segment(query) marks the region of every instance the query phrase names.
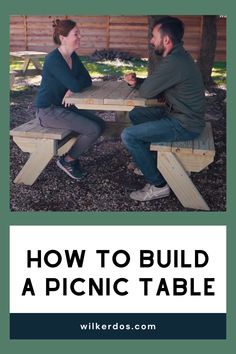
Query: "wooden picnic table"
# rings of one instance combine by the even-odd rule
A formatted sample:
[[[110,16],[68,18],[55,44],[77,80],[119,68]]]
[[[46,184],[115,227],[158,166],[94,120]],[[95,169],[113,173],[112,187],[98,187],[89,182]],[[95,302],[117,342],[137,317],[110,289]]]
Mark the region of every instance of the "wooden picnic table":
[[[158,153],[158,162],[157,166],[173,191],[184,207],[203,210],[209,210],[209,207],[202,196],[197,189],[190,177],[190,172],[199,172],[213,162],[215,153],[214,142],[210,123],[208,123],[200,136],[194,140],[181,142],[155,143],[151,144],[150,149]],[[20,147],[22,151],[31,153],[29,159],[15,178],[15,183],[23,183],[28,185],[32,185],[53,157],[52,156],[65,154],[75,142],[76,138],[71,132],[65,129],[55,129],[42,127],[37,120],[32,120],[10,131],[16,144]],[[107,122],[113,129],[116,134],[122,129],[129,124],[127,117],[124,117],[124,112],[130,112],[135,106],[144,107],[149,106],[164,105],[164,103],[159,102],[155,99],[147,99],[140,97],[138,90],[132,88],[122,81],[109,81],[101,82],[97,81],[89,88],[80,93],[76,93],[66,99],[66,103],[71,103],[80,109],[115,111],[118,115],[115,122]]]
[[[112,111],[121,111],[125,112],[130,111],[136,106],[141,106],[143,107],[153,105],[164,105],[164,103],[160,102],[156,99],[147,99],[140,97],[139,91],[129,86],[126,82],[122,81],[95,81],[92,86],[80,93],[75,93],[65,99],[67,103],[71,103],[81,109],[99,110]]]
[[[209,210],[209,207],[191,180],[189,176],[192,171],[199,172],[210,164],[214,159],[215,151],[211,125],[207,124],[200,137],[190,141],[167,143],[164,142],[159,144],[151,143],[151,150],[158,152],[157,166],[175,194],[183,205],[189,208],[205,210]],[[142,107],[164,105],[164,103],[160,102],[156,99],[146,99],[141,97],[138,90],[130,87],[126,82],[122,81],[95,82],[93,86],[87,89],[83,92],[74,94],[66,99],[66,102],[74,104],[78,108],[83,109],[106,110],[120,112],[130,111],[136,106]],[[122,124],[115,127],[115,132],[127,125],[127,119],[117,116],[118,122],[108,123],[111,124]]]
[[[47,54],[46,52],[28,51],[11,51],[10,53],[10,57],[19,59],[19,58],[23,60],[22,72],[24,76],[28,68],[30,61],[32,62],[36,69],[38,73],[41,73],[42,69],[42,66],[38,60],[44,58]]]
[[[92,86],[80,93],[75,93],[66,99],[66,103],[74,104],[77,108],[100,111],[115,111],[115,121],[106,122],[107,124],[106,134],[110,136],[119,136],[121,132],[126,126],[130,125],[130,121],[127,112],[131,111],[134,107],[139,106],[143,107],[150,106],[164,105],[164,103],[160,102],[156,99],[147,99],[140,97],[139,91],[131,87],[124,81],[95,81]]]

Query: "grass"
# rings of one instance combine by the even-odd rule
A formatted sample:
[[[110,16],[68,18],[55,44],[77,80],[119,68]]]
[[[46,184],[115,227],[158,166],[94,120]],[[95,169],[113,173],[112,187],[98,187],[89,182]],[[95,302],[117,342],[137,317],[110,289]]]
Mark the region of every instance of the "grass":
[[[23,61],[24,60],[16,59],[11,59],[10,66],[10,70],[20,70],[22,69]],[[35,69],[34,65],[30,62],[28,69]],[[43,66],[44,60],[44,59],[39,59],[39,61]]]
[[[108,60],[92,62],[89,59],[89,57],[81,57],[81,59],[84,64],[92,77],[96,77],[107,76],[107,75],[120,77],[125,75],[127,73],[132,72],[136,72],[139,77],[146,77],[147,75],[147,70],[148,64],[147,60],[122,61],[118,59],[112,61]]]
[[[147,75],[148,61],[146,60],[120,61],[122,60],[104,61],[91,61],[89,57],[83,56],[81,59],[87,69],[90,73],[93,78],[99,77],[110,76],[121,77],[125,74],[131,72],[136,72],[138,77],[146,77]],[[217,85],[226,85],[226,62],[215,62],[213,67],[212,74],[213,79]],[[19,60],[13,60],[10,65],[10,70],[21,70],[23,61]],[[30,62],[29,69],[34,69],[34,67]],[[39,61],[43,64],[43,58]]]
[[[212,72],[212,75],[211,75],[213,79],[217,85],[226,85],[226,76],[227,78],[226,71],[226,63],[224,62],[215,62],[214,65]]]

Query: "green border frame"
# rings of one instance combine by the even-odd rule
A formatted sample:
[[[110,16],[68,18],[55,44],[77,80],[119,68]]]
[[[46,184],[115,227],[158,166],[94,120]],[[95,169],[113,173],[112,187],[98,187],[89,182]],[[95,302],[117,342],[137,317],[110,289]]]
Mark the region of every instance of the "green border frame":
[[[1,138],[1,177],[0,190],[1,200],[0,223],[0,252],[1,291],[0,300],[0,349],[7,354],[21,354],[51,352],[61,353],[76,351],[89,353],[132,352],[140,353],[144,351],[149,352],[156,351],[168,353],[187,353],[210,352],[215,354],[232,353],[236,343],[234,332],[236,287],[234,279],[235,260],[234,251],[236,245],[235,236],[235,221],[234,212],[235,191],[234,182],[236,178],[232,151],[235,151],[235,142],[234,133],[236,126],[236,121],[233,115],[236,100],[233,96],[235,89],[232,84],[236,82],[233,70],[234,51],[236,46],[233,31],[233,24],[235,20],[233,1],[229,0],[216,0],[212,1],[200,0],[193,2],[186,0],[169,0],[165,3],[154,0],[148,0],[144,2],[121,0],[115,2],[111,0],[91,0],[87,2],[80,0],[71,0],[66,5],[59,1],[51,2],[43,0],[36,2],[25,0],[15,2],[9,1],[1,10],[1,35],[2,33],[0,74],[1,80],[1,86],[8,89],[2,91],[0,130]],[[74,14],[72,13],[84,15],[137,15],[160,14],[187,15],[218,14],[227,15],[227,67],[228,73],[227,87],[230,94],[227,98],[227,116],[231,118],[227,123],[227,149],[229,153],[227,157],[227,212],[164,212],[160,213],[150,212],[143,213],[139,212],[98,212],[94,213],[62,212],[10,212],[9,205],[9,97],[8,84],[9,76],[8,72],[9,58],[9,15],[30,14],[34,15],[63,14]],[[29,225],[92,224],[111,224],[188,225],[227,225],[228,235],[228,265],[227,340],[98,340],[34,340],[9,340],[8,279],[8,250],[8,229],[10,224],[14,225],[23,224]]]

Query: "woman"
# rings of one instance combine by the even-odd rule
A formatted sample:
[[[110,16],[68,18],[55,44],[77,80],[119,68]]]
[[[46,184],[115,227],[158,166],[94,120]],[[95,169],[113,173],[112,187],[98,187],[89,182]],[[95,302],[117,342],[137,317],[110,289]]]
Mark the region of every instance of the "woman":
[[[92,85],[91,77],[75,52],[80,47],[80,35],[79,30],[74,21],[68,19],[66,20],[57,20],[53,22],[54,31],[53,38],[54,42],[58,47],[48,54],[45,59],[42,76],[42,82],[36,100],[36,116],[39,120],[41,125],[45,127],[58,128],[64,128],[72,131],[78,133],[79,137],[66,155],[57,160],[57,165],[72,178],[79,179],[85,177],[86,172],[80,168],[79,159],[80,155],[87,151],[103,132],[105,126],[103,120],[90,111],[77,109],[75,106],[70,106],[65,103],[65,98],[70,96],[73,92],[80,92],[84,89]]]

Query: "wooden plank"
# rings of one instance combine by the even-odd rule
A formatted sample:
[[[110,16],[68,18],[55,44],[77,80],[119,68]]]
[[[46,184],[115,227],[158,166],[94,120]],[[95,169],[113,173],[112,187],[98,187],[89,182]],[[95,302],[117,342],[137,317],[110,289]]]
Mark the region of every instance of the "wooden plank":
[[[35,67],[38,72],[41,73],[42,69],[42,66],[38,59],[34,58],[31,58],[31,61]]]
[[[91,36],[98,35],[103,36],[103,37],[107,35],[106,30],[106,28],[96,29],[98,28],[81,28],[80,30],[80,34],[82,37],[87,36]]]
[[[15,71],[11,71],[10,74],[10,90],[11,90],[14,84],[15,80],[16,72]]]
[[[136,36],[137,37],[143,39],[148,40],[148,36],[147,31],[139,30],[140,31],[135,31],[129,30],[128,35],[134,39],[132,40],[137,40]],[[124,29],[116,30],[111,28],[110,31],[110,37],[112,38],[118,36],[118,37],[127,36],[127,31],[123,30]]]
[[[112,88],[110,93],[105,97],[104,102],[105,105],[126,105],[125,99],[126,99],[133,90],[126,82],[122,81],[117,81],[119,82],[113,82],[113,88]]]
[[[35,151],[37,144],[37,140],[38,139],[25,137],[13,136],[13,140],[22,151],[24,152],[33,153],[31,152]]]
[[[59,145],[56,153],[57,153],[58,156],[61,156],[67,153],[74,144],[78,137],[72,136],[74,137],[72,137],[67,141],[61,145],[60,146],[60,142],[57,144]]]
[[[23,30],[24,30],[23,28],[15,27],[11,27],[10,34],[10,35],[14,35],[14,37],[21,36],[23,37],[24,35]]]
[[[82,105],[87,107],[87,105],[91,105],[91,110],[92,109],[99,109],[92,107],[94,105],[101,107],[104,105],[114,106],[112,110],[116,109],[116,107],[120,105],[127,106],[124,104],[124,100],[129,94],[133,89],[127,85],[128,84],[122,81],[118,82],[111,81],[109,82],[94,82],[92,86],[84,91],[83,92],[74,94],[66,99],[66,102],[74,104],[82,109]],[[105,110],[110,110],[108,109],[104,107]],[[124,110],[130,110],[129,108]]]
[[[23,16],[24,20],[24,30],[25,44],[25,48],[27,51],[28,47],[28,41],[27,34],[28,30],[27,21],[27,16]]]
[[[158,154],[158,168],[161,173],[181,203],[184,207],[189,208],[203,210],[210,210],[209,207],[199,192],[178,160],[173,153],[169,152],[162,153],[162,152]]]
[[[25,59],[26,58],[34,58],[32,57],[37,58],[44,58],[47,53],[45,52],[29,51],[25,50],[27,51],[12,51],[10,52],[10,56],[17,57]]]
[[[110,22],[111,24],[116,23],[122,23],[126,24],[129,23],[133,24],[137,23],[141,24],[140,23],[147,25],[148,21],[147,16],[110,16]]]
[[[103,42],[92,42],[84,41],[82,37],[81,42],[81,48],[87,48],[90,52],[91,53],[95,51],[96,49],[100,49],[103,50],[105,46],[105,41]]]
[[[38,44],[38,43],[42,45],[51,45],[52,43],[48,37],[47,34],[42,34],[44,33],[36,35],[30,35],[29,33],[28,38],[29,42],[30,42],[34,44]]]
[[[96,98],[96,93],[98,96],[98,92],[101,88],[102,84],[105,84],[102,82],[94,82],[93,85],[88,88],[82,92],[78,93],[76,93],[67,98],[66,97],[66,102],[71,103],[77,105],[84,104],[99,105],[103,105],[103,98]]]
[[[28,68],[30,62],[30,58],[25,58],[23,64],[22,69],[23,75],[24,75]]]
[[[136,47],[136,43],[134,43],[134,38],[130,36],[127,37],[127,33],[124,34],[126,35],[115,36],[111,36],[110,39],[110,43],[118,43],[122,44],[123,43],[127,43],[134,47]],[[143,44],[143,45],[147,46],[147,39],[146,37],[142,38],[139,37],[139,44]]]
[[[11,130],[10,133],[11,136],[17,136],[21,137],[38,138],[51,139],[60,140],[67,136],[70,132],[69,130],[54,128],[50,128],[42,127],[39,123],[37,119],[34,119],[22,125]]]
[[[209,155],[205,155],[205,156],[202,155],[190,154],[176,153],[175,155],[181,163],[185,170],[189,172],[199,172],[201,171],[214,161],[214,157]]]
[[[150,149],[151,151],[170,152],[172,151],[172,144],[171,142],[167,142],[159,143],[152,142],[150,146]]]
[[[213,136],[211,125],[208,121],[200,137],[194,140],[194,153],[206,155],[215,155],[214,141]]]
[[[59,16],[55,14],[56,15],[50,16],[45,15],[39,16],[28,16],[28,23],[35,26],[40,25],[41,22],[44,25],[48,23],[49,24],[52,26],[52,21],[57,18],[58,19],[63,20],[61,19],[65,19],[66,16]]]
[[[193,140],[189,140],[187,141],[180,141],[172,142],[172,152],[178,154],[193,154]]]
[[[112,122],[108,121],[110,122],[106,122],[106,126],[105,130],[103,134],[106,137],[114,137],[118,138],[123,130],[125,128],[129,126],[130,126],[130,122],[126,121],[118,121]]]
[[[129,44],[123,43],[119,44],[111,42],[110,43],[110,49],[117,49],[126,51],[131,52],[133,51],[131,50],[146,49],[147,49],[148,45],[148,43],[143,44],[135,43],[133,41],[133,45],[132,46]]]
[[[31,130],[34,129],[38,131],[39,131],[41,127],[36,119],[29,121],[15,128],[10,131],[10,135],[15,136],[22,136],[21,133],[21,132],[25,132],[26,133]]]
[[[116,122],[125,123],[123,122],[127,123],[128,121],[129,125],[130,125],[131,122],[129,117],[129,113],[126,111],[127,112],[121,111],[117,111],[115,114],[115,120]]]
[[[50,161],[55,154],[55,141],[53,140],[46,139],[42,139],[37,142],[38,145],[34,152],[30,155],[30,157],[24,166],[16,177],[14,181],[14,183],[20,184],[31,185],[35,182],[38,177]]]
[[[145,107],[146,105],[146,99],[141,97],[140,96],[139,90],[132,90],[129,95],[125,100],[125,104],[133,106],[140,106]]]
[[[141,30],[145,31],[147,26],[145,25],[130,25],[116,24],[112,24],[111,27],[111,29],[122,30],[128,30],[126,31],[133,30]]]
[[[65,99],[67,103],[75,104],[78,108],[88,109],[105,110],[120,110],[129,111],[135,106],[145,106],[153,101],[157,105],[158,100],[148,100],[141,98],[138,91],[127,85],[127,83],[123,81],[111,81],[107,82],[97,82],[93,83],[93,86],[80,93],[73,94],[73,95]],[[163,105],[163,103],[159,103],[159,105]],[[120,107],[117,106],[122,106],[122,110]]]
[[[161,106],[166,106],[165,102],[161,102],[157,100],[159,99],[146,99],[146,106],[150,107]]]
[[[160,143],[152,143],[150,147],[152,151],[165,151],[171,151],[174,153],[178,155],[182,154],[186,154],[203,155],[207,155],[214,156],[215,152],[214,145],[212,130],[210,123],[207,123],[201,135],[197,138],[193,140],[174,142],[170,143],[166,142]],[[170,144],[171,146],[171,150],[170,149]]]
[[[95,45],[99,44],[99,46],[103,45],[105,49],[106,45],[106,39],[104,35],[103,34],[101,35],[83,35],[81,38],[81,44],[85,44],[91,46],[92,44]],[[89,40],[89,44],[88,42]]]
[[[81,35],[91,36],[87,31],[104,31],[104,38],[102,39],[103,47],[107,49],[107,40],[106,29],[111,37],[110,42],[112,42],[113,30],[119,38],[124,38],[124,42],[133,36],[134,46],[130,48],[130,46],[126,47],[122,46],[122,42],[119,42],[116,47],[114,43],[110,47],[131,52],[147,58],[147,47],[143,48],[138,48],[139,43],[144,41],[139,39],[147,36],[148,29],[147,22],[147,16],[110,16],[109,28],[107,28],[107,24],[109,16],[72,16],[78,24],[78,26],[85,32]],[[40,31],[44,32],[48,37],[44,42],[49,44],[51,40],[52,20],[56,18],[66,18],[66,16],[58,16],[27,16],[27,44],[25,41],[23,16],[10,16],[10,48],[14,50],[16,49],[26,49],[25,44],[30,48],[46,49],[39,43],[39,35]],[[197,58],[199,51],[201,20],[202,16],[189,16],[177,16],[185,22],[185,33],[184,40],[186,48],[190,51],[193,56]],[[224,61],[225,57],[226,19],[220,17],[217,27],[218,31],[217,40],[216,58]],[[96,48],[102,49],[98,42],[95,46],[87,45],[82,54],[90,55]],[[19,47],[18,38],[21,38],[22,43]],[[47,51],[52,50],[51,46],[47,45]],[[37,40],[37,45],[33,44]],[[94,34],[99,36],[99,33]],[[34,39],[34,34],[37,39]]]
[[[114,89],[114,82],[108,81],[104,81],[106,82],[95,82],[92,87],[81,93],[75,94],[77,95],[76,102],[76,103],[81,104],[102,105],[104,104],[104,98],[108,96],[112,89],[113,91]]]
[[[69,18],[71,18],[75,20],[79,26],[84,23],[90,25],[92,23],[99,23],[104,25],[105,27],[106,23],[107,16],[73,16]]]
[[[119,104],[115,105],[105,104],[90,104],[78,103],[74,103],[77,108],[80,109],[84,109],[102,111],[130,111],[135,107],[131,106],[123,105]]]

